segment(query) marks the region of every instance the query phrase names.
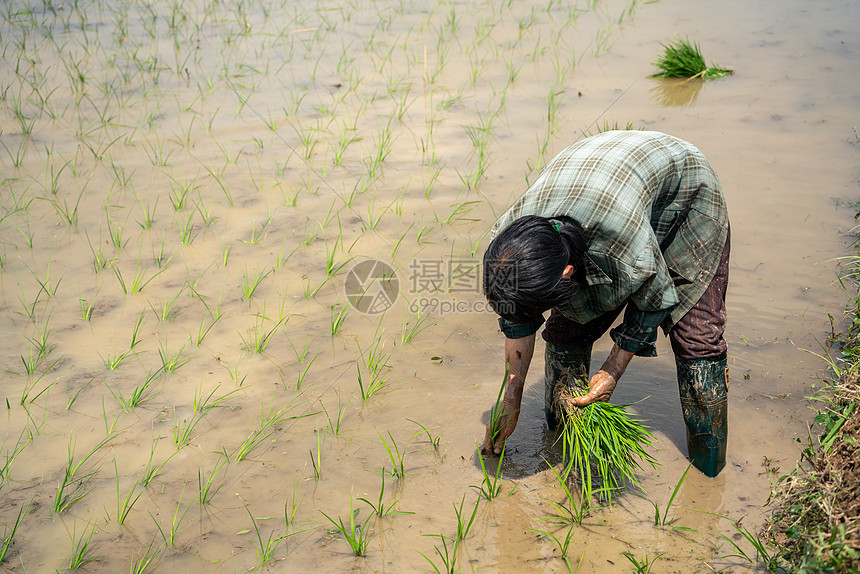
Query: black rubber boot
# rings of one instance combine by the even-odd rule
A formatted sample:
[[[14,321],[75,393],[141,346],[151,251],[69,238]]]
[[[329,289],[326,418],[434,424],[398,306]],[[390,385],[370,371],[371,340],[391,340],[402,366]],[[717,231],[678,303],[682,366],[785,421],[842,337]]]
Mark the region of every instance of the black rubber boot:
[[[582,347],[563,347],[547,342],[545,353],[545,411],[547,423],[550,430],[555,430],[559,422],[552,409],[553,392],[557,384],[571,385],[574,378],[588,378],[592,346]]]
[[[687,440],[689,457],[693,465],[709,477],[716,477],[725,465],[727,437],[727,400],[728,372],[726,354],[716,359],[707,359],[687,360],[676,357],[676,364],[682,410],[687,429]]]

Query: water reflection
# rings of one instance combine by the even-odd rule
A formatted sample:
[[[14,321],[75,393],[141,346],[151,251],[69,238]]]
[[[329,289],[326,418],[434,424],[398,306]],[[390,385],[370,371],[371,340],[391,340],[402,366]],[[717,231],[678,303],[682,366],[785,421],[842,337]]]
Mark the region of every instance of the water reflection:
[[[649,92],[652,100],[661,107],[674,107],[694,104],[705,82],[703,78],[688,78],[684,79],[676,78],[659,79]]]

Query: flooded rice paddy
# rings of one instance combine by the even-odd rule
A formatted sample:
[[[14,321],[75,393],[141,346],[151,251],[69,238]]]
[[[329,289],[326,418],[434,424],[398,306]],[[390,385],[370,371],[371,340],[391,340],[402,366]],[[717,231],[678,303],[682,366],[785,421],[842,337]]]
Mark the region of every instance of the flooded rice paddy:
[[[559,464],[560,453],[543,421],[542,352],[532,364],[518,429],[508,442],[498,498],[481,500],[482,471],[475,451],[503,375],[503,339],[480,294],[476,270],[491,224],[554,154],[585,135],[616,125],[665,131],[693,142],[707,155],[721,178],[729,203],[733,240],[729,301],[730,429],[728,466],[716,480],[690,473],[669,512],[685,530],[654,526],[654,504],[664,509],[687,464],[671,349],[661,337],[658,358],[633,361],[614,398],[651,422],[660,470],[642,471],[642,490],[574,525],[567,557],[578,572],[630,572],[633,559],[653,562],[652,572],[747,571],[756,566],[736,557],[720,535],[736,536],[731,519],[754,532],[764,519],[770,480],[793,467],[808,433],[806,399],[822,374],[831,314],[838,330],[843,302],[836,259],[845,254],[858,195],[858,6],[849,2],[505,2],[221,2],[214,0],[11,2],[0,7],[0,166],[0,363],[3,373],[0,471],[0,523],[5,524],[2,571],[251,571],[403,572],[445,570],[488,572],[560,572],[569,568],[547,530],[563,540],[569,529],[545,522],[563,496],[548,464]],[[662,42],[686,36],[699,43],[707,60],[737,70],[718,81],[661,81],[648,78]],[[350,517],[364,527],[354,541],[367,555],[359,558],[333,522],[350,529]],[[472,528],[453,552],[460,503],[466,522],[477,504]],[[369,285],[381,286],[372,299],[352,297]],[[599,366],[611,343],[597,344],[593,363]]]

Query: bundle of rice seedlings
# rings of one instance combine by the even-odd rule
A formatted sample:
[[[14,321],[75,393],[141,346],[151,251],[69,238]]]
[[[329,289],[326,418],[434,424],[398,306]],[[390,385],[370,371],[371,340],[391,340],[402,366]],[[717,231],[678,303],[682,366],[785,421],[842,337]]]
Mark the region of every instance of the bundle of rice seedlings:
[[[733,74],[733,70],[706,64],[697,44],[685,39],[680,39],[668,44],[661,44],[664,49],[664,55],[653,64],[660,70],[650,77],[669,78],[693,78],[697,77],[710,78],[717,78]]]
[[[561,438],[564,452],[565,476],[573,469],[581,480],[583,497],[598,494],[600,498],[611,504],[613,494],[628,485],[640,486],[635,473],[646,463],[656,469],[660,465],[646,449],[652,446],[653,436],[641,420],[633,418],[624,405],[616,405],[605,402],[595,402],[583,408],[572,405],[572,398],[588,393],[587,381],[582,380],[569,387],[560,384],[556,386],[553,404],[562,426]]]

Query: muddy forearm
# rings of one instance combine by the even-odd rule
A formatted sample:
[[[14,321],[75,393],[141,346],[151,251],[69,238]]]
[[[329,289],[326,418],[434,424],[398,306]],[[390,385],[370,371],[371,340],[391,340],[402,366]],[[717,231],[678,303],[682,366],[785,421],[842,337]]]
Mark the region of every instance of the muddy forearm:
[[[505,358],[509,371],[506,383],[506,397],[519,405],[522,397],[526,375],[534,352],[535,344],[535,334],[529,336],[517,339],[506,339],[505,346]]]
[[[606,373],[617,382],[624,373],[634,354],[623,350],[617,344],[612,347],[609,355],[600,370]]]

